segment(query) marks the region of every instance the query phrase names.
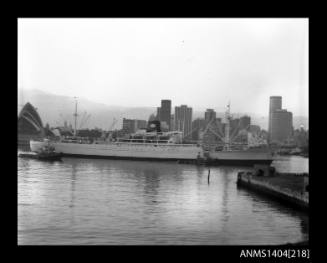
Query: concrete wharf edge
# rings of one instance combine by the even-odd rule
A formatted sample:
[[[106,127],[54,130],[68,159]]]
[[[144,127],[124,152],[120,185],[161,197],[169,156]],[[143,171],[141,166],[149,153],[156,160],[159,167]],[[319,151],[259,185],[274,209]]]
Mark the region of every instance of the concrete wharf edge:
[[[307,211],[309,210],[309,203],[295,197],[287,195],[284,193],[275,189],[273,189],[265,185],[260,184],[256,184],[257,181],[252,177],[251,176],[246,178],[243,174],[239,174],[237,180],[237,186],[246,188],[252,190],[257,193],[270,197],[275,200],[278,201],[283,204],[300,210]]]

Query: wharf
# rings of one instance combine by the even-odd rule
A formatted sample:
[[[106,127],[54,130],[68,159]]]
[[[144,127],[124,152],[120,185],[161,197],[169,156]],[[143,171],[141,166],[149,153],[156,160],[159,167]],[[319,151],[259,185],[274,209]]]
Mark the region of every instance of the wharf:
[[[303,210],[308,210],[309,206],[308,177],[308,174],[304,173],[300,174],[290,173],[275,173],[266,175],[262,174],[258,174],[258,171],[254,172],[238,172],[237,184],[238,186],[247,188],[275,199],[286,205]]]

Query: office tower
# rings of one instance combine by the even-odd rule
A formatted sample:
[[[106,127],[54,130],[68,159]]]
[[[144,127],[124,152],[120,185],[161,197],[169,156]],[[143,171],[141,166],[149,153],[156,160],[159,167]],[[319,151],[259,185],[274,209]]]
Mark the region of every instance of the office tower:
[[[242,116],[240,119],[239,126],[240,129],[244,129],[248,130],[251,124],[251,119],[250,117],[245,115],[246,116]]]
[[[161,100],[161,106],[159,112],[160,120],[161,122],[165,122],[168,126],[170,131],[171,125],[170,126],[171,116],[171,100]]]
[[[158,119],[160,122],[160,109],[162,108],[158,107],[157,108],[157,113],[155,117],[157,121]]]
[[[236,119],[231,118],[230,121],[230,129],[234,130],[238,129],[236,130],[239,130],[240,120],[239,118],[234,118]]]
[[[269,117],[269,125],[268,129],[269,133],[269,139],[270,143],[283,143],[291,138],[293,130],[293,118],[292,113],[287,111],[286,109],[282,109],[282,97],[280,96],[271,96],[270,98]]]
[[[146,129],[147,127],[147,121],[145,120],[135,120],[136,124],[136,130],[141,129]]]
[[[175,106],[175,115],[174,113],[175,121],[175,130],[178,130],[183,132],[183,137],[190,138],[191,138],[192,124],[192,108],[188,107],[186,106],[188,105],[182,105],[179,107]]]
[[[280,96],[271,96],[270,99],[269,111],[269,115],[268,130],[269,134],[271,134],[271,115],[275,110],[279,110],[282,109],[282,97]]]
[[[205,124],[205,119],[198,118],[196,119],[192,122],[192,140],[199,140],[200,138],[200,132],[204,130],[206,125]]]
[[[212,121],[216,119],[216,112],[212,109],[207,109],[205,113],[205,119],[206,123],[210,123],[208,122]]]
[[[171,115],[170,126],[170,130],[173,131],[175,130],[174,119],[174,114]]]
[[[284,109],[279,109],[281,110],[275,110],[275,111],[271,113],[271,117],[270,136],[270,142],[274,142],[283,143],[291,138],[293,130],[292,121],[292,113]]]
[[[147,122],[146,120],[142,120],[130,119],[123,118],[123,125],[122,129],[124,134],[134,133],[138,130],[141,129],[145,129],[147,126]]]

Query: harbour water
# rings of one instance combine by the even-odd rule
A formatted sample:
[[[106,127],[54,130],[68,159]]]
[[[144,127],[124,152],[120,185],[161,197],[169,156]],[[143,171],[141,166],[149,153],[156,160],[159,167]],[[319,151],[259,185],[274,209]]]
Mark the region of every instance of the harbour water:
[[[18,158],[18,245],[48,245],[52,244],[71,245],[231,245],[277,244],[302,241],[308,239],[308,214],[284,206],[276,202],[243,189],[238,189],[236,185],[237,172],[248,168],[223,166],[210,168],[210,180],[208,184],[208,168],[203,166],[162,162],[158,162],[64,158],[62,162],[43,162],[38,160]],[[302,157],[277,157],[273,164],[278,171],[291,172],[308,172],[308,159]]]

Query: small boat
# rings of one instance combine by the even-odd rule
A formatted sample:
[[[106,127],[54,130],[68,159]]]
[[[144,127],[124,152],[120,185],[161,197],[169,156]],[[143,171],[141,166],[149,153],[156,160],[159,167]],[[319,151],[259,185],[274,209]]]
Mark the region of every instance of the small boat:
[[[54,148],[50,146],[46,145],[37,152],[29,152],[21,153],[17,156],[22,157],[31,158],[41,160],[46,160],[50,161],[61,160],[61,158],[63,154],[55,152]]]

